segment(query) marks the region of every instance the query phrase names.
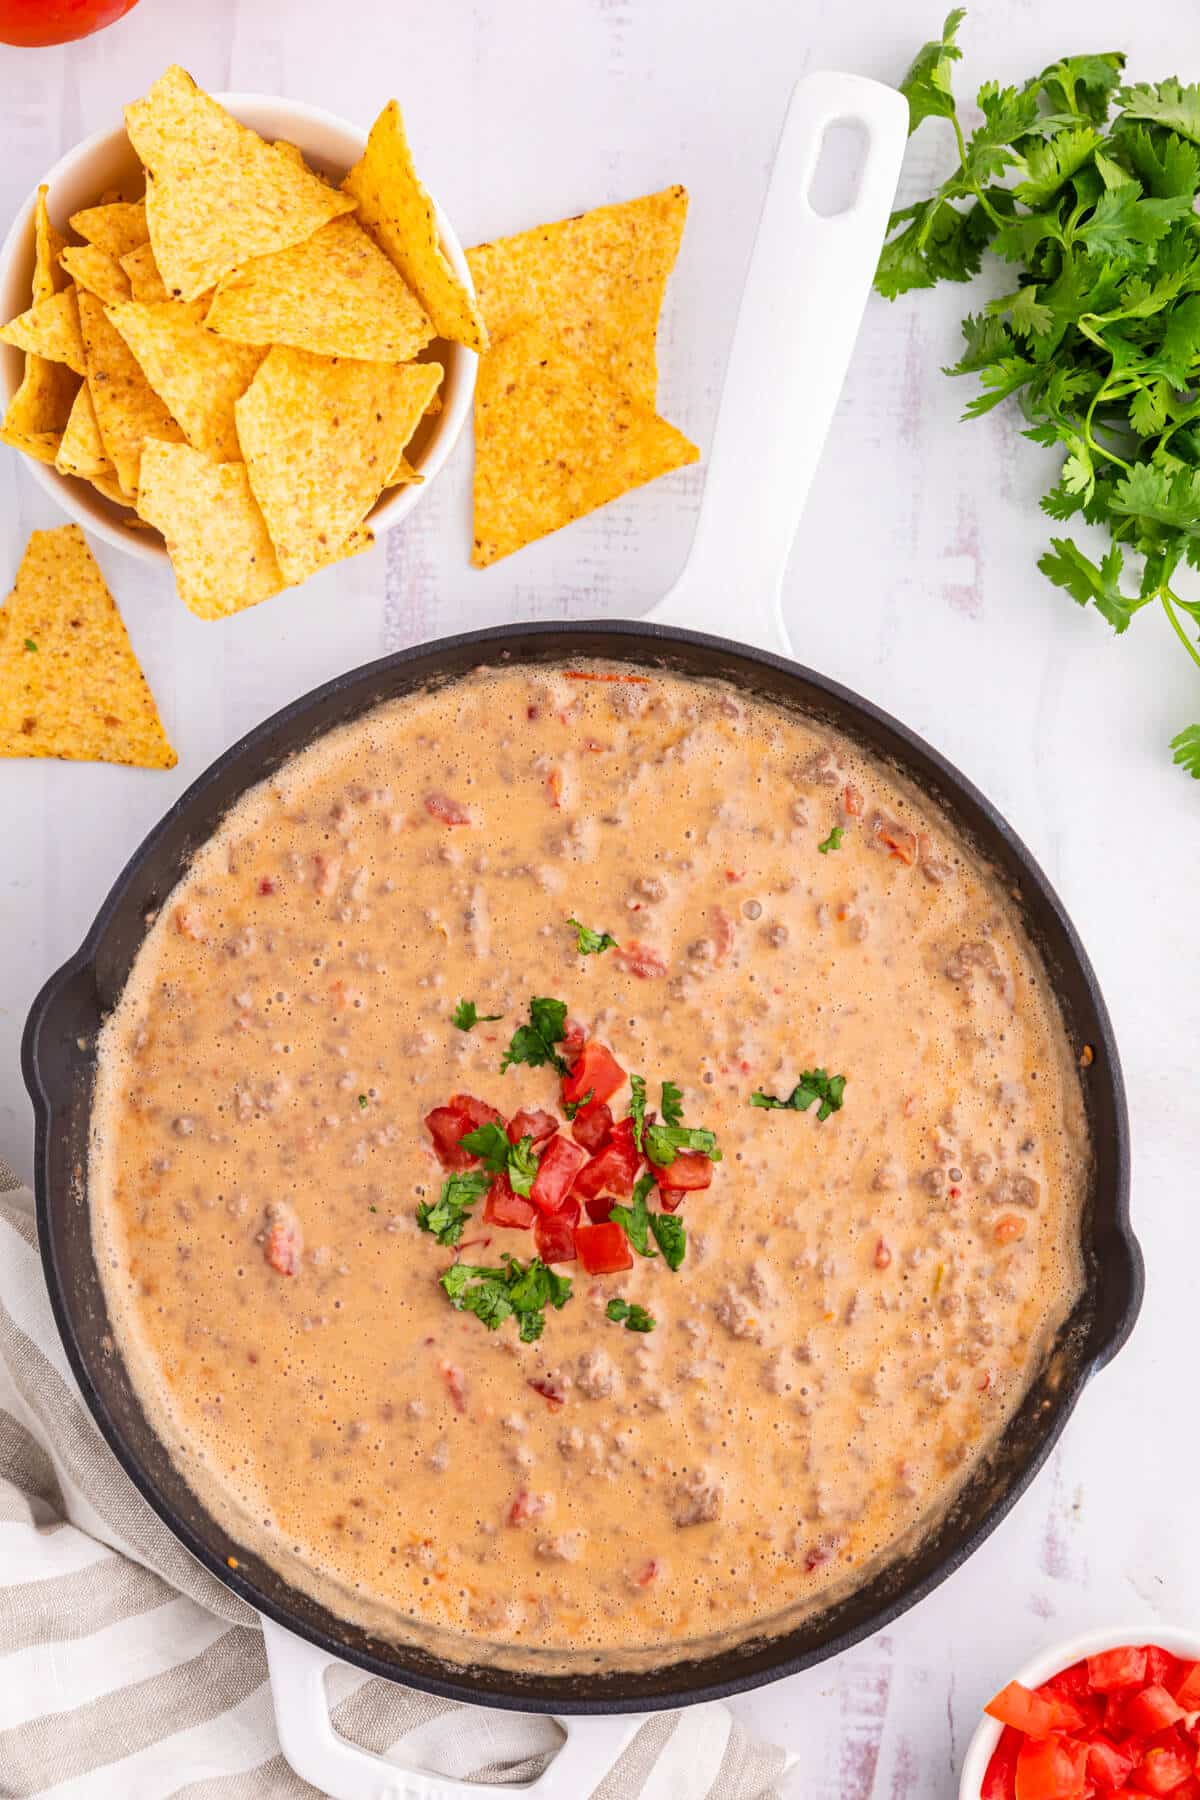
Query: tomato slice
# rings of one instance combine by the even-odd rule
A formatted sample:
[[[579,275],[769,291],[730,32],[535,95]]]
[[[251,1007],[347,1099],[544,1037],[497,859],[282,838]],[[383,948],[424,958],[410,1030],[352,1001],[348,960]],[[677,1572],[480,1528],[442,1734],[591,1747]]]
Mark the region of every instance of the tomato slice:
[[[1062,1696],[1032,1691],[1014,1680],[998,1693],[985,1708],[988,1715],[1034,1739],[1047,1739],[1053,1734],[1076,1731],[1084,1724],[1083,1716],[1076,1705]]]
[[[559,1134],[551,1140],[542,1155],[532,1184],[530,1198],[541,1212],[554,1212],[562,1203],[571,1189],[584,1158],[584,1152],[577,1146]]]
[[[1149,1736],[1174,1724],[1184,1717],[1184,1710],[1162,1685],[1152,1684],[1130,1697],[1125,1704],[1124,1714],[1126,1726],[1129,1731]]]
[[[513,1191],[506,1172],[501,1172],[494,1180],[486,1198],[483,1214],[483,1222],[508,1228],[529,1228],[537,1215],[537,1210],[530,1200],[517,1195]]]
[[[541,1109],[522,1109],[513,1115],[506,1130],[510,1143],[516,1144],[525,1136],[531,1137],[535,1146],[545,1142],[559,1130],[559,1121],[555,1115]]]
[[[1123,1787],[1136,1763],[1136,1755],[1123,1746],[1119,1746],[1104,1738],[1091,1740],[1088,1746],[1086,1769],[1088,1777],[1101,1793],[1115,1792]]]
[[[579,1226],[574,1234],[578,1256],[588,1274],[606,1274],[630,1268],[633,1264],[633,1256],[626,1234],[618,1222],[606,1222]]]
[[[599,1151],[609,1137],[613,1123],[612,1111],[605,1102],[592,1100],[578,1112],[571,1126],[572,1135],[576,1142],[590,1155]]]
[[[1172,1689],[1176,1702],[1188,1712],[1200,1710],[1200,1661],[1181,1663],[1182,1673],[1177,1683]]]
[[[661,1192],[680,1192],[705,1189],[712,1183],[713,1165],[709,1157],[700,1152],[692,1151],[679,1151],[671,1165],[661,1168],[651,1163]]]
[[[1087,1657],[1088,1680],[1093,1691],[1103,1693],[1146,1684],[1146,1651],[1144,1647],[1124,1646]]]
[[[559,1211],[538,1214],[534,1226],[534,1239],[538,1254],[546,1264],[576,1261],[575,1221],[579,1218],[578,1202],[567,1200]]]
[[[1081,1800],[1085,1792],[1087,1746],[1056,1734],[1039,1740],[1027,1738],[1018,1755],[1015,1784],[1015,1800]]]
[[[564,1104],[576,1104],[590,1093],[593,1099],[599,1102],[607,1101],[617,1092],[626,1080],[626,1074],[606,1046],[593,1040],[585,1042],[581,1054],[562,1081],[562,1097]]]
[[[1010,1727],[1005,1727],[989,1762],[981,1787],[980,1800],[1014,1800],[1017,1762],[1022,1740],[1022,1735]]]

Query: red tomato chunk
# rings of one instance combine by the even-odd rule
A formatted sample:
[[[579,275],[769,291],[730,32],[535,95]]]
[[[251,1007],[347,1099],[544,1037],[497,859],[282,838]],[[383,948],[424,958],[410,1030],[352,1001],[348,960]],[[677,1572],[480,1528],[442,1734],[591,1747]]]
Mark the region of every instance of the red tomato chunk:
[[[521,1109],[511,1118],[506,1131],[510,1142],[515,1145],[525,1136],[531,1137],[535,1146],[539,1145],[555,1135],[559,1128],[559,1122],[556,1116],[542,1109]]]
[[[1185,1662],[1180,1665],[1181,1675],[1173,1690],[1175,1700],[1187,1712],[1200,1711],[1200,1662]]]
[[[1009,1727],[1005,1727],[989,1762],[981,1788],[981,1800],[1013,1800],[1018,1756],[1023,1739],[1020,1733]]]
[[[534,1240],[538,1255],[547,1265],[575,1261],[577,1256],[574,1224],[569,1211],[573,1207],[578,1218],[578,1203],[568,1200],[560,1211],[538,1214],[534,1226]]]
[[[1184,1717],[1184,1712],[1164,1686],[1152,1685],[1143,1689],[1128,1700],[1125,1709],[1126,1729],[1149,1736],[1164,1729]]]
[[[604,1102],[592,1101],[578,1112],[571,1126],[573,1139],[590,1155],[594,1154],[604,1145],[612,1129],[613,1116],[610,1108]]]
[[[1085,1793],[1087,1745],[1056,1734],[1039,1740],[1026,1738],[1018,1754],[1015,1787],[1016,1800],[1081,1800]]]
[[[619,1223],[610,1222],[579,1226],[574,1234],[578,1256],[587,1274],[603,1274],[621,1271],[633,1266],[633,1256],[626,1234]]]
[[[626,1073],[616,1061],[607,1047],[595,1041],[588,1041],[584,1045],[581,1053],[562,1082],[562,1097],[564,1104],[575,1105],[589,1095],[597,1102],[607,1102],[626,1081]]]
[[[1176,1792],[1192,1773],[1193,1761],[1181,1748],[1162,1745],[1150,1748],[1138,1766],[1134,1778],[1135,1790],[1158,1796]]]
[[[560,1206],[570,1191],[584,1160],[584,1151],[560,1135],[552,1139],[543,1153],[531,1189],[531,1198],[537,1208],[543,1212],[553,1212]]]
[[[503,1123],[503,1117],[496,1109],[468,1094],[456,1094],[451,1096],[446,1106],[433,1109],[424,1122],[433,1139],[435,1151],[443,1167],[453,1171],[466,1169],[477,1162],[478,1158],[458,1147],[460,1138],[487,1122]]]
[[[1093,1692],[1104,1693],[1119,1689],[1143,1685],[1146,1678],[1146,1652],[1144,1648],[1126,1646],[1087,1657],[1086,1663],[1088,1682]]]
[[[1126,1749],[1102,1738],[1089,1742],[1086,1768],[1088,1777],[1102,1793],[1114,1792],[1122,1787],[1135,1766],[1136,1757]]]
[[[1056,1695],[1036,1692],[1013,1680],[988,1703],[985,1710],[992,1717],[1033,1738],[1044,1739],[1055,1733],[1078,1730],[1084,1722],[1082,1714],[1072,1702]]]
[[[708,1188],[712,1181],[713,1164],[709,1157],[700,1152],[692,1151],[680,1151],[669,1166],[660,1168],[656,1165],[651,1165],[661,1191],[690,1191]]]
[[[630,1196],[641,1159],[633,1139],[632,1120],[625,1119],[615,1127],[608,1144],[584,1166],[576,1179],[574,1191],[584,1200],[596,1197],[602,1192],[624,1199]]]
[[[512,1189],[507,1174],[502,1172],[493,1182],[486,1199],[482,1217],[485,1223],[510,1228],[528,1228],[537,1216],[537,1210],[531,1201],[515,1194]]]
[[[598,1197],[585,1199],[585,1206],[589,1219],[594,1223],[603,1223],[609,1220],[612,1208],[616,1201],[613,1196],[606,1195]]]

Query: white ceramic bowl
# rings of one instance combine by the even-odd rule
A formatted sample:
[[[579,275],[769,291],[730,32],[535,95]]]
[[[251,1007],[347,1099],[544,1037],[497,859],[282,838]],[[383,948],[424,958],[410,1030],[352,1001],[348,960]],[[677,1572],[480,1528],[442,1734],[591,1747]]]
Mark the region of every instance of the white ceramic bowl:
[[[418,504],[458,440],[472,403],[478,357],[465,347],[435,339],[421,356],[444,364],[441,412],[425,416],[407,454],[425,480],[390,491],[368,517],[376,535],[393,528]],[[367,135],[344,120],[308,104],[267,96],[235,93],[215,96],[235,117],[269,139],[285,139],[296,144],[319,172],[339,179],[362,153]],[[72,213],[96,202],[104,190],[119,186],[132,197],[142,190],[142,172],[123,127],[97,133],[66,154],[46,175],[48,212],[61,231]],[[106,542],[142,560],[167,564],[165,548],[158,533],[122,524],[122,512],[84,481],[59,474],[54,468],[27,457],[23,460],[35,479],[71,518]],[[0,250],[0,315],[6,320],[29,308],[33,265],[33,193],[19,211]],[[445,215],[435,204],[442,248],[461,280],[471,290],[471,279],[461,245]],[[0,391],[6,406],[23,375],[23,353],[0,343]]]
[[[1040,1653],[1014,1673],[1005,1673],[995,1683],[995,1692],[1014,1679],[1028,1687],[1036,1687],[1057,1673],[1089,1655],[1128,1645],[1154,1644],[1181,1658],[1200,1660],[1200,1632],[1148,1624],[1144,1621],[1124,1628],[1095,1630],[1068,1640]],[[1002,1732],[1002,1725],[985,1714],[969,1744],[963,1764],[959,1792],[961,1800],[980,1800],[983,1779]]]

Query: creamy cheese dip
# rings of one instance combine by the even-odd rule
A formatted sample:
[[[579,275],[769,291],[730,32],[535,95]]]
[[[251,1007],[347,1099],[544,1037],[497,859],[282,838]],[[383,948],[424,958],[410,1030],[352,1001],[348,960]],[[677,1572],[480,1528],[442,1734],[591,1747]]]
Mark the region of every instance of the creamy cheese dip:
[[[102,1040],[89,1182],[94,1238],[116,1336],[143,1404],[186,1477],[232,1537],[346,1617],[466,1658],[659,1656],[818,1610],[938,1519],[1018,1405],[1079,1292],[1086,1140],[1074,1059],[1044,974],[1007,893],[932,804],[837,734],[720,683],[588,669],[500,668],[385,706],[323,739],[247,795],[203,849],[152,925]],[[457,1254],[473,1264],[533,1255],[531,1232],[487,1225],[478,1204],[457,1253],[418,1229],[415,1212],[445,1181],[423,1117],[461,1092],[500,1110],[547,1109],[570,1137],[554,1068],[499,1064],[532,996],[552,996],[659,1099],[663,1078],[680,1084],[685,1122],[714,1130],[724,1158],[677,1212],[689,1235],[681,1268],[635,1255],[630,1271],[598,1277],[563,1262],[574,1293],[534,1343],[453,1309],[438,1279]],[[753,1090],[786,1097],[803,1070],[845,1075],[844,1106],[831,1115],[751,1107]],[[657,1327],[635,1334],[606,1316],[614,1296],[645,1307]],[[615,937],[620,948],[581,956],[569,916]],[[501,1021],[458,1030],[450,1017],[462,997]],[[610,1101],[617,1121],[629,1110],[628,1083]],[[294,1260],[271,1251],[285,1227]]]

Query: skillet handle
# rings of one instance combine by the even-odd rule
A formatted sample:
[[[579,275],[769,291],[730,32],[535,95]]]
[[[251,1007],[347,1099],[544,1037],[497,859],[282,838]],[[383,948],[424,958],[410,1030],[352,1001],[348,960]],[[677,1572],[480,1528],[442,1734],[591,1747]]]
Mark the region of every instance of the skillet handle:
[[[644,1721],[639,1716],[555,1717],[567,1739],[542,1775],[531,1784],[479,1784],[400,1767],[341,1738],[332,1727],[324,1683],[325,1672],[337,1660],[271,1621],[261,1617],[277,1728],[283,1754],[294,1771],[331,1800],[585,1800],[602,1781]]]
[[[705,630],[774,651],[790,650],[779,598],[788,555],[843,385],[884,236],[907,137],[909,107],[898,91],[856,75],[821,70],[796,83],[781,135],[736,324],[708,466],[701,512],[687,565],[673,589],[646,616],[653,622]],[[848,210],[824,217],[811,205],[810,190],[827,127],[842,122],[859,125],[866,140],[858,192]]]

